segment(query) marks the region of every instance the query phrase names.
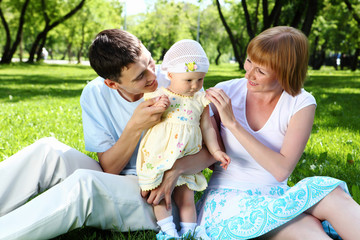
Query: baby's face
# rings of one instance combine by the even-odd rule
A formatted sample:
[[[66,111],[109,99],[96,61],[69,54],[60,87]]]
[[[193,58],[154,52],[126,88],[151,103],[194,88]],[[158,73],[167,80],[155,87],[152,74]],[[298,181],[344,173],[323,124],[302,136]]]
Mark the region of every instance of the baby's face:
[[[187,96],[192,96],[203,87],[203,83],[206,73],[202,72],[187,72],[185,73],[168,73],[168,76],[171,81],[169,88],[172,92],[182,95]]]

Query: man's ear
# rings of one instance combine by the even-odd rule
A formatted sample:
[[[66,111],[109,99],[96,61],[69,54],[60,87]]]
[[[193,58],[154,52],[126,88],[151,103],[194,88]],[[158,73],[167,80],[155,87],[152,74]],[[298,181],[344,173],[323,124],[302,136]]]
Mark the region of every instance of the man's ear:
[[[118,89],[117,83],[118,85],[118,83],[109,79],[105,79],[104,81],[105,85],[106,85],[110,88],[114,89]]]

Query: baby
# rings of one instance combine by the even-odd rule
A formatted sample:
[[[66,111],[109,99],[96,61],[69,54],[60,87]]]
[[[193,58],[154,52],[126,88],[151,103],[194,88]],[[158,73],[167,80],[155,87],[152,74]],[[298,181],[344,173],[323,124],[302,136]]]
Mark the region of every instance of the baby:
[[[154,92],[143,95],[145,100],[158,97],[158,105],[165,105],[166,109],[162,116],[162,121],[148,130],[141,141],[137,161],[137,172],[141,189],[145,191],[157,188],[161,183],[164,172],[172,168],[175,161],[184,156],[197,153],[201,150],[203,139],[207,148],[216,160],[221,162],[221,166],[226,169],[230,161],[229,155],[222,151],[218,142],[216,132],[211,122],[209,111],[209,101],[205,96],[205,92],[201,91],[204,79],[209,67],[209,62],[205,52],[199,43],[193,40],[181,40],[173,45],[165,55],[162,65],[162,70],[166,71],[171,84],[166,88],[160,88]],[[176,237],[194,231],[196,226],[196,215],[194,199],[194,191],[203,191],[207,186],[207,181],[200,171],[198,174],[180,176],[173,193],[174,200],[179,210],[181,231],[177,232],[174,224],[171,210],[167,210],[164,199],[153,209],[161,230],[160,234]],[[163,100],[167,97],[171,104],[167,107],[168,101]]]

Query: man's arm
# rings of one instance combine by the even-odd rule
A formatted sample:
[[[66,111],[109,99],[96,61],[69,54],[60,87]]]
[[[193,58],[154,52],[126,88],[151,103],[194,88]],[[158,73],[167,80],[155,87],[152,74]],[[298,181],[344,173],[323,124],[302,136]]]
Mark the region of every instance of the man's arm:
[[[153,98],[155,99],[150,99],[140,104],[135,110],[133,114],[117,142],[109,149],[106,151],[98,154],[99,161],[103,171],[108,173],[119,174],[125,167],[128,163],[140,139],[142,132],[158,123],[161,119],[161,114],[165,111],[166,107],[163,105],[157,106],[153,106],[157,99]]]

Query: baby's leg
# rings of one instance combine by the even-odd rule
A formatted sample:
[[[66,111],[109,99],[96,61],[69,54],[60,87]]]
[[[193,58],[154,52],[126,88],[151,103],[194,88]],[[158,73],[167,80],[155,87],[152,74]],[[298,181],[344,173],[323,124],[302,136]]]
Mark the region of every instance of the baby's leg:
[[[177,232],[176,227],[173,221],[173,218],[171,209],[169,210],[166,209],[166,205],[164,200],[162,200],[159,204],[159,205],[154,206],[154,211],[157,221],[157,223],[160,227],[163,232],[170,236],[174,237],[178,237],[178,233]]]
[[[181,235],[189,231],[194,232],[196,225],[196,217],[197,219],[196,212],[194,198],[194,192],[187,187],[186,185],[181,185],[183,186],[176,187],[174,190],[174,199],[176,204],[179,209],[180,223],[181,228],[180,235]]]

